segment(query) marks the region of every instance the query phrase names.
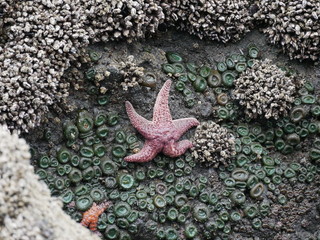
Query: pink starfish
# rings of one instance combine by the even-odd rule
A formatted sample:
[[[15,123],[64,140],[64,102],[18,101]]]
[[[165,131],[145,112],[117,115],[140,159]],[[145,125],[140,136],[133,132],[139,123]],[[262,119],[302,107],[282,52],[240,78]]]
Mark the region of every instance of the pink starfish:
[[[168,103],[168,98],[171,84],[171,80],[167,80],[161,89],[158,95],[155,103],[152,121],[148,121],[137,113],[130,102],[126,101],[126,110],[132,124],[146,140],[144,146],[138,153],[125,157],[125,160],[129,162],[146,162],[152,160],[156,155],[162,151],[164,154],[170,157],[176,157],[184,154],[187,149],[192,147],[192,141],[187,140],[178,141],[185,132],[192,127],[200,124],[196,118],[185,118],[174,120],[172,120]]]

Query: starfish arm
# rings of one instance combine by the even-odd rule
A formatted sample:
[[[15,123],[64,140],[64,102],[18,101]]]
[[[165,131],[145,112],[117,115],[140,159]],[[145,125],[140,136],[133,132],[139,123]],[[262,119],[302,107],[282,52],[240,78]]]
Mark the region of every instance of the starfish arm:
[[[172,141],[164,146],[163,151],[164,154],[170,157],[177,157],[185,153],[185,151],[193,146],[192,142],[188,140],[181,140],[183,141],[175,142]]]
[[[200,124],[198,120],[194,118],[181,118],[183,119],[179,119],[173,120],[173,122],[175,129],[174,139],[177,140],[189,129],[192,127],[197,126]]]
[[[167,80],[161,89],[157,97],[154,107],[153,118],[153,122],[158,123],[165,123],[173,121],[171,116],[170,111],[168,104],[168,100],[171,83],[171,80]]]
[[[126,101],[125,104],[127,114],[132,124],[139,132],[139,133],[145,137],[149,137],[148,136],[150,133],[153,125],[151,121],[149,121],[143,117],[138,114],[135,110],[132,105],[129,101]]]
[[[90,222],[89,227],[90,230],[94,232],[97,231],[98,218],[96,218],[95,221]]]
[[[90,223],[90,221],[89,223],[86,219],[82,219],[80,223],[82,226],[88,227]]]
[[[90,214],[91,216],[92,209],[95,209],[97,205],[96,204],[95,202],[94,202],[91,208],[83,214],[83,217],[80,223],[81,224],[86,227],[88,227],[91,223]]]
[[[146,141],[143,147],[138,153],[125,157],[124,160],[128,162],[147,162],[152,160],[161,150],[163,146],[163,145],[156,141],[148,140],[150,141]]]

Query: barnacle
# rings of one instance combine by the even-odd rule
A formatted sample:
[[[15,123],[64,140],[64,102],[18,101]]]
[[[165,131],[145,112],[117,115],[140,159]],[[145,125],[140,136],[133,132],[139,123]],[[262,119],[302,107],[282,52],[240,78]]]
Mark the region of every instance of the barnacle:
[[[287,77],[285,72],[280,69],[275,65],[272,64],[270,60],[266,60],[262,61],[259,61],[240,75],[240,77],[234,80],[235,88],[233,91],[233,95],[236,100],[238,100],[241,105],[245,106],[245,113],[252,118],[256,118],[259,116],[263,116],[266,118],[273,118],[277,119],[283,115],[287,115],[294,101],[294,95],[303,82],[303,79],[298,79],[298,76]]]
[[[192,150],[192,154],[198,161],[207,163],[208,164],[213,164],[216,168],[220,163],[220,162],[226,165],[230,159],[235,153],[234,136],[225,129],[221,127],[217,124],[213,122],[203,122],[196,130],[194,141],[194,146]]]
[[[315,60],[319,58],[319,48],[318,48],[320,37],[318,32],[320,28],[320,24],[318,20],[320,14],[319,5],[320,3],[316,0],[311,0],[303,2],[297,0],[293,1],[284,1],[275,3],[269,0],[258,1],[259,12],[255,13],[255,18],[267,24],[267,27],[263,30],[271,43],[280,45],[283,51],[289,55],[293,59],[310,59]]]

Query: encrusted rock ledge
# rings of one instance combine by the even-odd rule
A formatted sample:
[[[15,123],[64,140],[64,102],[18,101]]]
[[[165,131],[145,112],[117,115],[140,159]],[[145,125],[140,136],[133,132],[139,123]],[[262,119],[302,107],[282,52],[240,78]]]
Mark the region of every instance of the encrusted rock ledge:
[[[38,181],[38,178],[29,162],[30,158],[29,147],[24,139],[20,139],[17,135],[11,135],[5,127],[0,126],[0,190],[0,240],[34,239],[35,240],[57,240],[66,239],[70,240],[87,239],[98,240],[100,238],[92,233],[87,229],[78,224],[74,221],[66,214],[62,211],[62,204],[58,199],[50,197],[50,192],[46,185]]]

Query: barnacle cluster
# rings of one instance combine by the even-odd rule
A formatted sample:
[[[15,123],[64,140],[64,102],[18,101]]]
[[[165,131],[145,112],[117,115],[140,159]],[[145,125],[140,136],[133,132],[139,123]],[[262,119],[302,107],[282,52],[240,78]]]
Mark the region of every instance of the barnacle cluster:
[[[130,88],[139,85],[139,83],[142,83],[142,78],[144,75],[144,68],[142,67],[138,67],[134,61],[134,57],[133,55],[129,55],[126,60],[122,62],[120,62],[120,73],[123,77],[123,81],[119,84],[122,86],[123,90],[127,91],[129,87]]]
[[[48,106],[60,101],[68,95],[69,83],[61,79],[64,72],[70,65],[71,61],[75,61],[79,56],[81,47],[88,45],[89,41],[105,41],[125,38],[129,40],[145,37],[145,33],[154,32],[164,17],[161,8],[153,1],[82,1],[78,0],[72,1],[42,1],[9,1],[1,2],[1,7],[5,12],[2,25],[5,25],[6,39],[0,46],[0,66],[1,72],[0,93],[0,122],[8,125],[10,129],[15,129],[25,131],[38,125],[44,113],[48,112]]]
[[[41,118],[51,105],[62,100],[69,94],[69,82],[61,78],[65,70],[70,66],[70,62],[76,60],[79,56],[81,47],[86,46],[91,42],[125,39],[129,41],[140,38],[144,38],[158,29],[159,24],[166,22],[197,36],[225,42],[238,39],[251,29],[253,20],[252,15],[255,11],[255,5],[251,5],[251,1],[228,0],[200,1],[162,1],[154,0],[106,1],[94,0],[86,1],[82,0],[40,1],[11,1],[1,1],[0,24],[1,33],[0,56],[1,81],[0,86],[0,122],[8,125],[10,129],[16,129],[25,131],[39,124]],[[301,3],[299,1],[271,4],[271,1],[262,1],[259,6],[260,10],[255,18],[261,19],[273,26],[266,29],[274,43],[280,43],[291,57],[301,59],[310,58],[315,60],[319,54],[319,21],[317,21],[319,14],[319,3],[315,0]],[[286,33],[282,32],[281,28],[286,29]],[[287,14],[292,13],[295,17]]]
[[[79,0],[68,4],[62,1],[25,1],[19,2],[12,1],[5,9],[10,12],[10,16],[4,17],[4,24],[9,27],[6,27],[7,42],[0,46],[0,67],[1,71],[0,76],[1,80],[0,85],[0,122],[8,125],[10,129],[16,129],[25,131],[38,125],[44,113],[48,111],[49,106],[67,96],[69,84],[61,80],[64,70],[70,66],[70,61],[75,60],[77,56],[80,47],[88,44],[89,37],[88,33],[84,30],[84,14],[83,10],[79,5]]]
[[[263,0],[257,2],[259,10],[255,15],[255,18],[263,22],[267,25],[263,30],[268,37],[271,43],[281,46],[284,52],[288,54],[293,59],[300,59],[298,60],[308,59],[319,60],[320,55],[320,51],[319,47],[320,43],[320,2],[317,0],[304,0],[306,1],[296,0],[293,1],[289,0],[274,1],[270,0]]]
[[[155,74],[147,71],[142,65],[133,55],[129,55],[125,52],[121,57],[117,56],[112,56],[108,58],[108,64],[106,65],[100,63],[96,64],[101,57],[107,54],[100,54],[96,51],[90,50],[88,55],[90,56],[90,62],[84,67],[87,69],[85,73],[85,80],[89,80],[82,83],[86,84],[88,82],[94,84],[90,88],[88,92],[99,92],[103,95],[111,92],[115,89],[119,90],[119,84],[123,91],[128,91],[128,89],[140,85],[152,88],[156,87],[157,78]],[[82,79],[78,73],[77,80]]]
[[[231,158],[236,154],[235,149],[235,139],[233,135],[227,129],[222,127],[218,124],[212,121],[203,122],[197,127],[194,138],[194,146],[192,150],[192,155],[197,161],[205,163],[217,167],[221,164],[226,165],[230,162]]]
[[[103,41],[126,39],[129,41],[140,38],[145,38],[148,34],[155,33],[158,28],[158,25],[164,21],[164,13],[158,2],[154,0],[132,0],[128,1],[122,0],[102,1],[98,0],[81,0],[81,5],[83,6],[85,14],[87,18],[87,23],[88,27],[87,30],[93,38],[94,42]]]
[[[63,239],[67,236],[73,240],[83,238],[97,240],[99,238],[90,234],[87,230],[74,222],[70,217],[65,214],[61,208],[61,202],[51,197],[50,192],[47,187],[38,181],[38,176],[34,174],[34,169],[30,164],[30,157],[29,148],[24,139],[19,139],[17,135],[11,135],[9,131],[1,126],[0,131],[0,176],[0,186],[1,190],[0,195],[0,239],[37,239],[41,240],[53,238],[56,239]]]
[[[257,118],[258,116],[262,116],[266,118],[273,118],[277,119],[282,115],[287,115],[295,99],[295,95],[299,87],[304,81],[295,75],[289,76],[288,77],[286,72],[272,63],[271,60],[266,59],[261,61],[256,61],[251,68],[242,73],[234,82],[235,87],[233,91],[233,95],[234,99],[238,100],[240,104],[245,107],[245,113],[251,118]]]
[[[191,34],[195,35],[202,39],[203,38],[224,42],[235,41],[239,40],[245,33],[249,32],[252,25],[253,18],[250,15],[249,11],[251,2],[246,0],[242,1],[236,0],[218,0],[202,1],[186,0],[182,1],[178,0],[172,1],[171,0],[160,1],[163,8],[167,22],[183,30],[187,30]]]

